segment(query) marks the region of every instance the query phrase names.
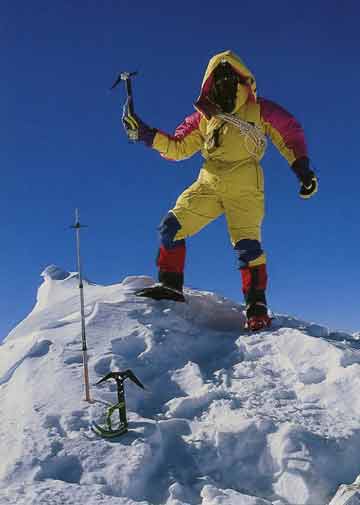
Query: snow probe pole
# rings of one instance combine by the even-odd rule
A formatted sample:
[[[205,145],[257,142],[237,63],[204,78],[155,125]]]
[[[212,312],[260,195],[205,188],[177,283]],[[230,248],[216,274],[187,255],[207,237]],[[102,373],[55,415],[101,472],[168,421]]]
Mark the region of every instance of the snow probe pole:
[[[89,381],[88,364],[88,360],[87,347],[85,325],[84,300],[83,284],[81,264],[80,245],[80,228],[87,227],[84,225],[80,225],[79,214],[79,210],[75,208],[75,224],[71,227],[75,229],[76,235],[77,260],[77,264],[79,283],[80,297],[81,319],[82,348],[83,354],[84,379],[85,391],[85,401],[90,402],[91,404],[90,389]]]

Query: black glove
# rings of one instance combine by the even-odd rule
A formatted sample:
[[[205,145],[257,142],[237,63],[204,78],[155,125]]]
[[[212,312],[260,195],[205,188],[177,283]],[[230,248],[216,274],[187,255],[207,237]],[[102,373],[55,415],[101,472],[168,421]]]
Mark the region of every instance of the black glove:
[[[129,107],[129,98],[125,103],[123,108],[122,119],[122,123],[128,137],[130,141],[139,141],[143,142],[150,147],[152,147],[153,141],[157,131],[156,129],[151,128],[147,125],[135,114],[130,112]]]
[[[314,172],[310,169],[309,164],[309,160],[306,156],[298,159],[292,164],[292,168],[294,172],[298,178],[301,184],[299,195],[302,199],[307,199],[313,196],[318,190],[318,181],[316,176]]]

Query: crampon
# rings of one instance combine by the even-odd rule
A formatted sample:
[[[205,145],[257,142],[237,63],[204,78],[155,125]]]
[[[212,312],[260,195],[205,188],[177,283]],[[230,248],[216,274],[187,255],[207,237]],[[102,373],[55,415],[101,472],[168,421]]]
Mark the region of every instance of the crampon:
[[[252,316],[248,318],[246,324],[246,328],[251,331],[258,331],[270,328],[272,319],[267,315],[260,315],[256,316]]]

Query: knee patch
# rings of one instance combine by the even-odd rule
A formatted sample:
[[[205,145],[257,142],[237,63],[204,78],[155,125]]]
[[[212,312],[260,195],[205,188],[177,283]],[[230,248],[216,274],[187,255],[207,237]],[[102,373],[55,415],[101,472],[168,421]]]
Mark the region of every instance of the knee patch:
[[[239,265],[239,269],[247,268],[248,264],[263,255],[263,251],[260,243],[258,240],[244,239],[237,242],[234,247],[238,255]]]
[[[167,249],[172,249],[180,245],[184,245],[185,241],[183,240],[173,241],[177,233],[181,228],[181,226],[177,219],[173,213],[169,212],[163,219],[160,224],[159,227],[160,243]]]

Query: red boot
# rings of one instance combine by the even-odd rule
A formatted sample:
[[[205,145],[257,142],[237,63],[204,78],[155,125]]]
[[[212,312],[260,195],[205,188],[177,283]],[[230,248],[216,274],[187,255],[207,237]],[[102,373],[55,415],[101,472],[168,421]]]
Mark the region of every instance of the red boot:
[[[185,244],[183,240],[182,243],[173,248],[167,249],[162,245],[160,247],[157,259],[157,264],[159,268],[159,283],[139,290],[135,293],[136,295],[151,298],[157,300],[170,300],[178,302],[186,302],[185,298],[183,294],[184,274],[183,274],[185,259]]]
[[[271,324],[271,319],[268,314],[265,292],[267,285],[267,279],[266,264],[253,267],[248,267],[241,269],[243,287],[243,291],[247,306],[246,307],[246,327],[251,331],[258,331],[264,329],[269,328]]]

